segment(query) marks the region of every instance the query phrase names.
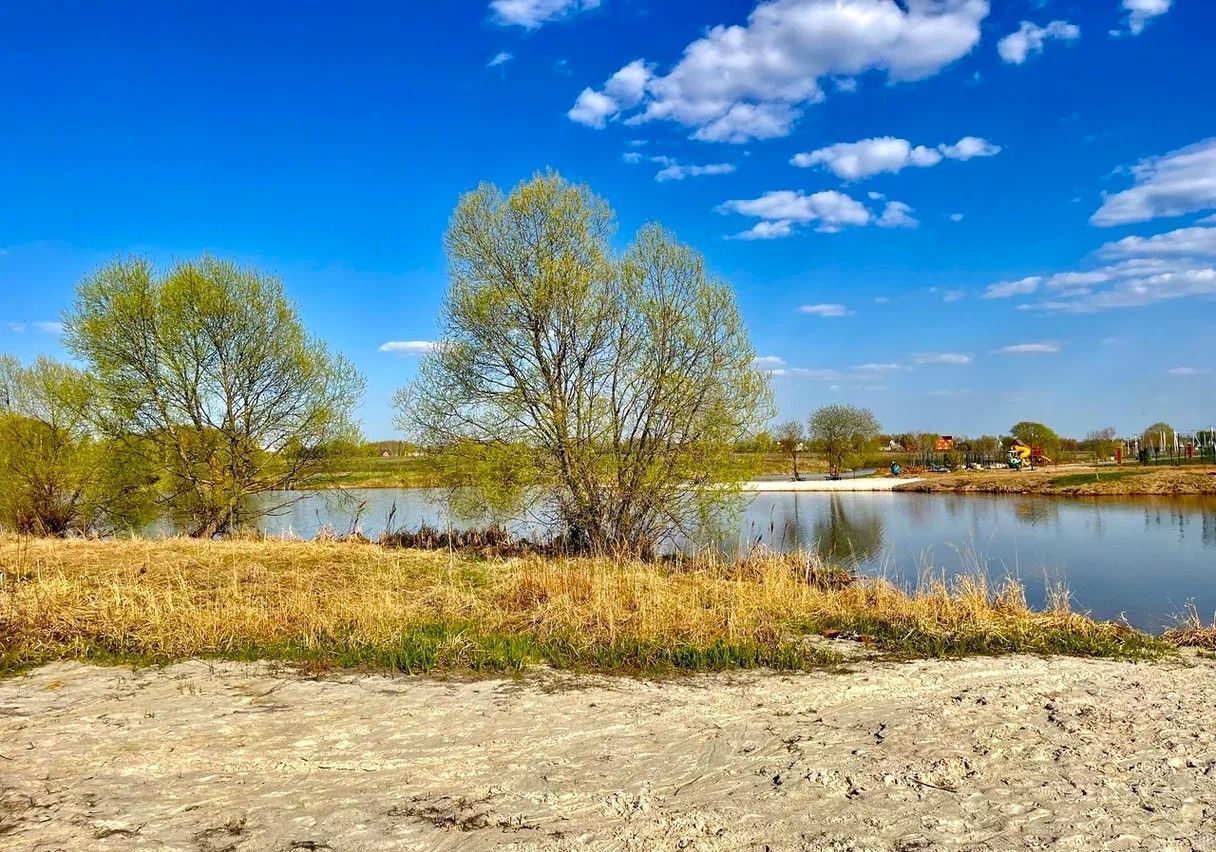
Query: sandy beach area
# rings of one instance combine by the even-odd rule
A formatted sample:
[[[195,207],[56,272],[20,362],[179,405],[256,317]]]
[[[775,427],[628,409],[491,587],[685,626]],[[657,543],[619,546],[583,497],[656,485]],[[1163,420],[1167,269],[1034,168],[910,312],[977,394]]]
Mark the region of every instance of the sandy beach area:
[[[518,679],[459,681],[353,674],[314,680],[270,665],[187,663],[163,669],[106,668],[59,662],[0,682],[0,846],[7,850],[466,850],[798,850],[802,852],[1049,849],[1195,850],[1216,848],[1216,663],[1200,658],[1153,664],[1011,657],[907,663],[857,662],[849,672],[731,674],[654,681],[537,672]]]

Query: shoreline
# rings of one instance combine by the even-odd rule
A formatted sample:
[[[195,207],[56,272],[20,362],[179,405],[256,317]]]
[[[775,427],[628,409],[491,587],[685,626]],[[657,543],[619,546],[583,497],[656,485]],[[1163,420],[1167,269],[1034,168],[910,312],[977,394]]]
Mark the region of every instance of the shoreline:
[[[904,477],[868,477],[855,479],[786,481],[778,480],[754,480],[741,483],[741,489],[746,492],[762,493],[767,492],[886,492],[898,490],[902,486],[923,482],[922,478]]]

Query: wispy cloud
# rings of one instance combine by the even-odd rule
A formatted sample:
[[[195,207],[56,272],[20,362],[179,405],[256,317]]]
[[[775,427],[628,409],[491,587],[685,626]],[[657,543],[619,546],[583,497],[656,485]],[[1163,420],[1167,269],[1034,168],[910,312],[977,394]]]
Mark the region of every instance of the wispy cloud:
[[[1168,369],[1168,374],[1175,376],[1182,376],[1186,377],[1204,375],[1208,374],[1212,372],[1210,368],[1205,368],[1185,366]]]
[[[1060,343],[1052,341],[1023,343],[1006,346],[995,350],[993,350],[994,354],[1010,354],[1014,355],[1033,354],[1051,354],[1058,353],[1061,349]]]
[[[1124,191],[1104,196],[1102,205],[1089,219],[1096,226],[1109,226],[1148,221],[1155,218],[1177,216],[1216,207],[1216,136],[1183,148],[1141,161],[1130,169],[1135,185]]]
[[[963,353],[943,352],[926,352],[917,354],[912,358],[915,363],[923,365],[964,365],[972,363],[973,359],[971,355]]]
[[[501,51],[491,58],[486,66],[491,68],[503,65],[511,61],[515,57],[512,53],[505,51]]]
[[[843,304],[829,303],[823,303],[819,304],[803,305],[798,308],[799,312],[805,314],[832,318],[848,316],[852,313]]]
[[[1006,298],[1018,295],[1027,295],[1035,292],[1043,280],[1041,276],[1031,276],[1016,280],[998,282],[988,286],[982,296],[986,299],[993,299]]]
[[[489,5],[495,21],[503,26],[518,26],[528,29],[535,29],[547,23],[569,15],[594,9],[600,5],[600,0],[492,0]]]
[[[693,177],[730,174],[736,171],[736,165],[728,163],[692,164],[682,163],[671,157],[663,155],[645,156],[638,151],[625,151],[621,158],[627,163],[636,164],[646,161],[663,166],[655,175],[656,182],[678,181]]]
[[[784,366],[786,362],[781,358],[777,356],[758,356],[752,360],[752,367],[758,370],[765,371],[778,369]]]
[[[389,341],[382,344],[379,348],[379,352],[407,355],[420,355],[425,354],[435,349],[437,345],[436,341],[416,340],[409,340],[405,341]]]
[[[31,329],[43,333],[57,335],[62,333],[63,329],[62,323],[55,321],[11,321],[4,324],[7,329],[13,333],[24,333]]]

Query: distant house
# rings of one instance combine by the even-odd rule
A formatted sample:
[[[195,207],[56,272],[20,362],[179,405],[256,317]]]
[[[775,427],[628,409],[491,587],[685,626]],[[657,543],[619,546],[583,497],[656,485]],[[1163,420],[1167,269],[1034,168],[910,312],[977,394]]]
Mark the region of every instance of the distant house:
[[[380,454],[381,459],[387,459],[392,457],[390,452],[387,449]]]
[[[955,448],[955,442],[953,436],[947,435],[941,435],[936,442],[935,450],[940,452],[951,451]]]

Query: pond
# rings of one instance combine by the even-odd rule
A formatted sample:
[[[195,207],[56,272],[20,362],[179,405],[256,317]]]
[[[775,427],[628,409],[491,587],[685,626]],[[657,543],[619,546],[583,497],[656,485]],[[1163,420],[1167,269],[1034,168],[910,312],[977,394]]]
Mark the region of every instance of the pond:
[[[1191,600],[1209,620],[1216,611],[1216,501],[1211,498],[1059,498],[1030,496],[872,493],[761,493],[750,497],[740,519],[718,547],[729,554],[759,544],[780,550],[808,549],[861,572],[912,584],[926,570],[949,576],[984,569],[993,580],[1013,575],[1025,584],[1032,605],[1041,606],[1050,583],[1065,582],[1076,607],[1103,619],[1123,617],[1140,628],[1156,630],[1166,625]],[[376,538],[392,514],[393,527],[415,528],[423,522],[442,527],[448,518],[442,493],[420,489],[352,489],[339,495],[311,493],[262,525],[268,533],[310,537],[326,524],[344,533],[357,521],[364,534]],[[537,536],[541,531],[520,523],[516,531]],[[454,521],[455,526],[473,526],[469,521]]]

